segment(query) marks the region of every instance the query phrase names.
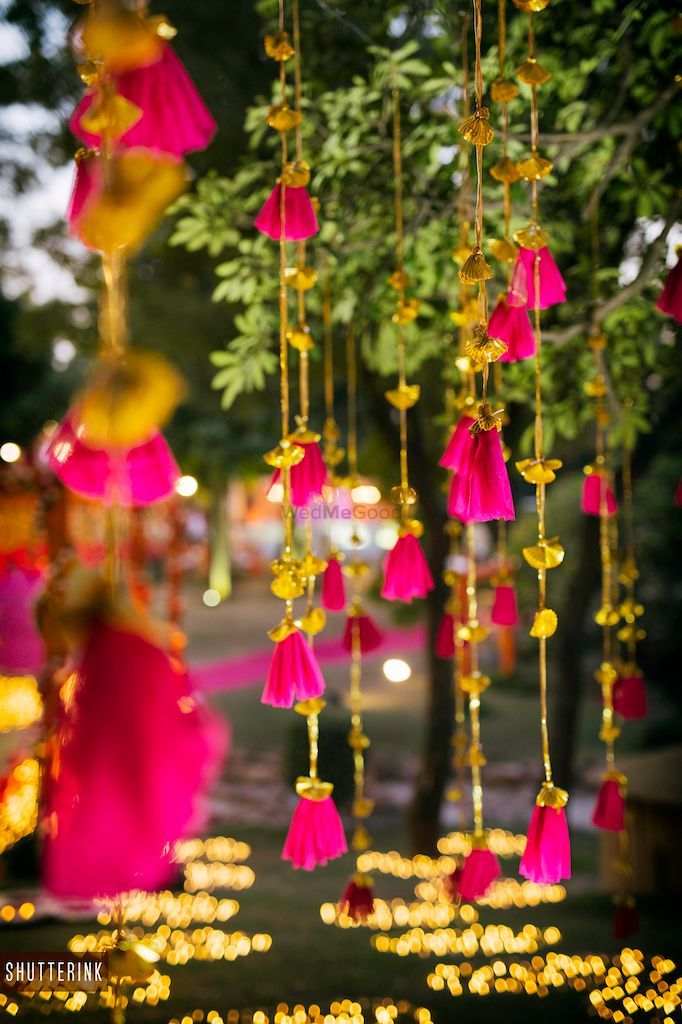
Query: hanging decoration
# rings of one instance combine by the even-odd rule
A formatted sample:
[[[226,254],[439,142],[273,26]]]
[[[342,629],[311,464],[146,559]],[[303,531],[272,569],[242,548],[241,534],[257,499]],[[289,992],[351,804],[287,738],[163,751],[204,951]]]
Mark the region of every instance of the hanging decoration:
[[[678,324],[682,324],[682,246],[676,246],[677,263],[669,272],[662,292],[656,304],[657,309],[666,315],[671,316]]]
[[[270,590],[285,603],[284,619],[268,633],[276,645],[261,701],[280,707],[290,707],[296,698],[295,710],[307,719],[309,751],[309,775],[297,778],[296,791],[299,798],[281,856],[295,867],[310,870],[346,852],[345,835],[332,795],[333,786],[318,777],[319,714],[324,707],[324,681],[311,646],[302,632],[314,633],[321,620],[310,606],[312,597],[310,557],[295,559],[293,548],[294,506],[307,506],[311,496],[320,493],[326,474],[315,435],[307,435],[307,390],[302,396],[302,415],[297,432],[290,433],[289,347],[292,336],[288,320],[288,283],[292,283],[299,295],[297,330],[307,335],[302,294],[308,282],[314,283],[316,273],[304,265],[299,249],[297,267],[291,272],[287,266],[287,195],[290,189],[305,188],[297,176],[302,170],[301,138],[297,137],[296,161],[289,162],[288,132],[302,124],[302,112],[288,105],[286,65],[296,52],[285,29],[285,0],[280,0],[278,34],[266,37],[265,51],[279,66],[280,101],[270,107],[266,123],[280,134],[281,172],[277,188],[279,200],[279,327],[281,439],[277,447],[265,456],[266,463],[274,467],[282,487],[283,548],[280,556],[270,565],[274,576]],[[294,618],[294,600],[308,594],[308,612],[300,619]],[[292,470],[301,468],[307,460],[307,465],[295,479]],[[301,370],[307,383],[307,365],[304,361]],[[295,94],[300,108],[300,79]],[[309,345],[298,350],[307,353]]]
[[[414,598],[423,598],[435,585],[419,539],[423,533],[423,524],[410,513],[417,500],[417,492],[409,485],[407,411],[415,406],[420,396],[420,386],[406,383],[406,346],[405,327],[418,317],[420,301],[405,294],[410,280],[404,269],[404,225],[400,101],[399,89],[394,86],[392,90],[393,124],[393,158],[396,247],[396,268],[387,281],[397,294],[396,310],[393,316],[397,334],[398,387],[385,393],[386,400],[399,412],[400,434],[400,483],[391,489],[391,499],[399,510],[400,523],[396,543],[385,559],[383,585],[380,594],[386,599],[411,603]]]
[[[550,755],[547,702],[547,640],[557,631],[557,614],[546,605],[547,571],[560,565],[565,555],[557,537],[547,538],[545,518],[546,486],[554,481],[562,462],[547,457],[544,448],[541,376],[541,331],[540,310],[565,299],[565,286],[546,245],[548,236],[540,226],[538,207],[538,183],[552,168],[551,163],[539,155],[539,124],[538,87],[549,79],[549,73],[538,64],[535,54],[533,13],[538,7],[534,0],[514,0],[517,6],[528,12],[528,58],[518,70],[518,78],[531,87],[531,155],[518,165],[522,178],[531,182],[531,220],[527,226],[514,235],[521,247],[510,285],[510,300],[533,310],[535,342],[535,410],[534,457],[515,463],[525,481],[535,485],[537,514],[537,543],[523,549],[524,558],[538,574],[538,606],[530,633],[538,642],[540,698],[540,727],[545,780],[537,797],[529,826],[526,849],[520,865],[520,873],[529,880],[541,883],[555,883],[570,876],[570,843],[565,813],[568,794],[554,785]]]
[[[353,554],[347,570],[352,586],[352,596],[348,619],[350,638],[350,681],[349,694],[351,718],[347,742],[352,752],[354,793],[352,807],[354,826],[351,847],[358,854],[368,849],[372,841],[365,824],[374,810],[374,801],[367,797],[365,791],[366,775],[365,754],[371,743],[364,729],[363,712],[362,674],[363,639],[361,629],[363,619],[368,619],[364,612],[362,598],[362,581],[368,577],[369,567],[360,554],[361,541],[355,518],[351,540]],[[358,484],[357,401],[358,379],[355,328],[351,323],[348,331],[346,347],[347,364],[348,424],[347,442],[348,460],[348,483],[352,494]],[[373,883],[372,877],[357,871],[348,883],[339,903],[339,910],[355,921],[364,921],[374,910]]]
[[[325,257],[322,303],[324,382],[324,393],[326,418],[323,429],[324,457],[331,486],[340,485],[337,469],[345,455],[344,449],[339,446],[340,431],[334,416],[334,366],[331,279],[328,256]],[[346,605],[345,585],[342,566],[343,555],[333,543],[331,537],[331,518],[330,521],[330,538],[326,569],[323,578],[321,600],[324,610],[336,612],[344,610]]]

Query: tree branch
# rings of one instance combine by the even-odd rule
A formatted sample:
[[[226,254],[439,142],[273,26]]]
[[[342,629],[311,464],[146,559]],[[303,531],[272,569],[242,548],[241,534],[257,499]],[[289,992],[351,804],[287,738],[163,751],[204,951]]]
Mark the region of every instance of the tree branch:
[[[662,230],[647,250],[636,278],[629,284],[625,286],[605,302],[594,308],[590,318],[570,325],[560,330],[543,332],[543,340],[555,344],[562,344],[581,334],[588,334],[597,329],[605,317],[640,293],[652,277],[657,265],[660,254],[670,231],[677,221],[681,202],[677,201],[672,204]]]

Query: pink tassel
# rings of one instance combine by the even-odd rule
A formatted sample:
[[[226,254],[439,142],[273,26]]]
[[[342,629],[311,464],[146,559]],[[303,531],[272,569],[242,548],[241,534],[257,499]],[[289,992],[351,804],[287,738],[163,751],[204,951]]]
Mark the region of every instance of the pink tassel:
[[[637,671],[632,670],[629,674],[624,676],[616,681],[613,688],[613,702],[614,710],[624,718],[630,720],[636,720],[646,717],[648,708],[645,684],[642,675]]]
[[[439,462],[440,466],[451,470],[456,474],[460,473],[467,460],[467,454],[473,443],[473,439],[469,432],[470,427],[474,424],[475,419],[465,413],[457,423],[449,442]]]
[[[513,627],[518,624],[518,613],[515,586],[510,583],[500,583],[495,586],[493,604],[491,612],[491,620],[495,625]]]
[[[45,583],[43,573],[13,566],[0,573],[0,672],[9,675],[38,672],[45,659],[44,644],[35,624],[34,605]]]
[[[604,476],[598,472],[592,472],[585,476],[582,487],[581,506],[583,513],[598,517],[601,513],[602,494],[605,502],[606,514],[610,517],[618,511],[618,505],[612,490]]]
[[[451,613],[447,612],[441,618],[436,638],[435,651],[438,658],[448,659],[453,657],[455,652],[454,633],[454,618]]]
[[[614,921],[613,934],[616,939],[626,940],[638,932],[640,925],[638,913],[632,898],[626,902],[617,906]]]
[[[354,620],[359,624],[360,649],[363,654],[369,653],[380,647],[384,640],[384,636],[372,618],[365,613],[357,615],[348,615],[342,640],[342,647],[348,652],[352,652],[352,634]]]
[[[297,628],[283,639],[276,642],[275,648],[261,699],[261,703],[280,708],[291,708],[295,700],[300,701],[318,697],[324,692],[325,683],[314,652],[305,638]]]
[[[192,696],[186,674],[162,650],[140,635],[98,624],[91,629],[78,668],[74,698],[56,729],[57,754],[45,779],[45,819],[47,826],[43,865],[44,882],[49,891],[63,898],[93,899],[136,888],[152,891],[168,885],[176,870],[171,860],[174,843],[205,825],[204,796],[216,776],[225,736]],[[92,855],[83,857],[83,836]]]
[[[292,437],[296,444],[304,449],[304,457],[300,462],[290,468],[291,501],[295,507],[307,507],[313,498],[321,495],[323,487],[328,483],[327,470],[318,443],[313,441],[309,442],[303,442]],[[273,476],[270,488],[281,481],[281,472],[278,468]]]
[[[339,902],[339,911],[356,922],[364,922],[374,911],[373,882],[370,876],[356,875],[349,882]]]
[[[535,280],[535,259],[539,256],[539,308],[544,309],[566,301],[566,286],[561,274],[548,248],[543,247],[536,251],[521,247],[519,252],[512,276],[508,300],[510,305],[527,306],[529,310],[536,308]]]
[[[306,187],[285,186],[285,237],[287,241],[301,241],[314,236],[320,229],[313,205]],[[258,231],[274,240],[280,240],[282,232],[281,219],[281,184],[278,183],[273,190],[261,209],[254,223]]]
[[[346,601],[345,588],[342,567],[337,555],[330,554],[323,576],[321,598],[323,608],[329,611],[342,611],[345,607]]]
[[[169,44],[164,44],[160,58],[152,64],[134,68],[118,76],[115,81],[116,92],[142,110],[141,118],[121,136],[119,143],[127,148],[140,147],[181,157],[185,153],[205,149],[215,134],[217,126],[184,66]],[[75,110],[70,122],[71,132],[90,146],[99,146],[100,137],[81,128],[81,121],[95,100],[97,90],[91,90],[85,95]]]
[[[657,308],[665,314],[673,317],[677,323],[682,323],[682,247],[677,247],[678,261],[668,274],[664,288],[656,304]]]
[[[676,487],[674,494],[673,500],[676,507],[682,509],[682,480],[681,478]]]
[[[459,890],[462,900],[471,901],[484,897],[492,884],[501,874],[499,860],[493,852],[486,848],[473,848],[464,861],[459,882]]]
[[[623,791],[624,779],[612,773],[608,773],[603,780],[598,795],[592,821],[596,827],[606,830],[619,832],[625,828],[625,804]]]
[[[480,430],[474,437],[467,464],[463,466],[459,476],[453,479],[448,506],[448,513],[466,522],[482,522],[499,519],[513,520],[515,516],[510,484],[498,430]]]
[[[332,797],[328,796],[320,800],[302,796],[295,810],[281,856],[281,860],[290,861],[293,867],[309,871],[318,866],[322,866],[347,852],[347,846],[343,826]]]
[[[499,362],[515,362],[532,357],[535,353],[535,337],[527,309],[523,306],[509,305],[505,297],[500,298],[489,320],[488,331],[490,337],[498,338],[507,344],[507,349],[500,357]]]
[[[520,864],[519,873],[530,881],[540,884],[554,884],[571,877],[570,840],[564,807],[542,806],[535,804],[529,826],[525,851]]]
[[[95,152],[82,150],[76,156],[76,165],[73,185],[66,213],[66,217],[71,235],[77,235],[80,220],[84,213],[90,199],[98,192],[101,178],[101,172],[100,163]]]
[[[414,597],[423,598],[435,585],[419,541],[412,533],[407,534],[399,536],[394,547],[388,554],[384,563],[384,580],[381,592],[381,596],[388,600],[397,600],[411,603]]]
[[[169,497],[180,474],[170,449],[162,435],[158,431],[142,444],[132,448],[112,449],[93,449],[84,444],[79,435],[78,408],[73,408],[50,437],[42,456],[49,468],[67,488],[84,497],[101,500],[106,504],[116,503],[128,507],[141,507],[150,505]]]

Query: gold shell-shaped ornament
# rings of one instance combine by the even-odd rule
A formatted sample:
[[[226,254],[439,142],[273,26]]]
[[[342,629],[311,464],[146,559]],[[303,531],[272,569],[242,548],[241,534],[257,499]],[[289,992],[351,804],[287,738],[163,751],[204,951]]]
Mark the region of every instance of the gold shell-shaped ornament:
[[[507,344],[500,339],[490,337],[485,326],[479,325],[474,328],[473,337],[465,342],[464,353],[468,356],[475,368],[481,369],[487,364],[496,362],[507,350]]]
[[[334,787],[332,783],[326,782],[316,778],[302,776],[297,778],[295,788],[297,795],[301,797],[318,803],[332,795]]]
[[[397,485],[390,489],[390,498],[393,503],[404,506],[410,506],[416,504],[418,497],[416,490],[411,487],[404,487]]]
[[[320,697],[314,697],[297,702],[294,706],[294,711],[303,717],[307,717],[311,715],[318,715],[326,706],[326,701]]]
[[[418,539],[422,537],[424,532],[424,526],[422,522],[415,518],[409,518],[404,520],[398,531],[398,536],[401,537],[409,535],[413,536]]]
[[[310,267],[298,266],[300,267],[286,267],[285,276],[288,285],[300,292],[306,292],[313,288],[317,282],[318,278],[318,273],[314,268]]]
[[[372,844],[372,838],[364,825],[360,824],[354,830],[351,840],[351,847],[356,853],[360,853],[369,849]]]
[[[268,636],[273,642],[277,643],[281,642],[297,631],[297,627],[293,621],[289,618],[283,618],[279,624],[268,631]]]
[[[544,10],[549,4],[550,0],[513,0],[516,7],[527,13],[538,13]]]
[[[285,168],[280,180],[287,187],[304,187],[309,184],[311,175],[309,164],[305,161],[294,161],[286,164]]]
[[[294,466],[301,462],[304,457],[305,453],[304,449],[299,445],[293,443],[287,438],[281,440],[278,446],[270,451],[264,454],[263,458],[267,465],[278,469]]]
[[[287,341],[291,347],[300,352],[306,352],[315,347],[310,334],[310,329],[307,324],[303,324],[287,331]]]
[[[491,99],[495,102],[500,103],[508,103],[515,99],[518,94],[519,90],[516,84],[512,81],[501,76],[499,76],[491,83],[490,90]]]
[[[462,283],[467,284],[476,284],[481,281],[491,279],[493,275],[493,271],[480,248],[475,246],[459,270],[459,278]]]
[[[361,797],[353,801],[352,812],[352,817],[361,819],[368,818],[373,813],[375,802],[367,797]]]
[[[463,122],[459,129],[460,134],[468,141],[476,146],[485,146],[489,144],[493,141],[495,133],[489,121],[489,111],[487,107],[482,107],[474,113],[474,115]]]
[[[92,134],[117,139],[140,120],[143,113],[142,109],[119,94],[115,93],[98,93],[98,97],[83,116],[80,123],[83,129]]]
[[[536,805],[540,807],[549,807],[555,809],[560,809],[566,806],[568,799],[568,792],[562,789],[549,782],[544,782],[536,799]]]
[[[265,35],[264,46],[266,55],[277,62],[285,62],[295,55],[295,50],[291,43],[290,38],[287,32],[282,31],[274,35]]]
[[[278,573],[271,583],[271,590],[272,594],[282,600],[292,600],[303,595],[305,591],[305,584],[301,575],[297,568],[293,564],[286,569]]]
[[[494,240],[490,241],[490,249],[494,257],[501,262],[511,264],[516,260],[518,253],[518,248],[511,239],[505,238],[504,239]]]
[[[565,551],[558,541],[558,537],[547,540],[540,541],[535,545],[523,548],[523,555],[529,565],[538,570],[556,568],[564,561]]]
[[[291,109],[287,103],[270,106],[266,119],[268,126],[279,132],[286,132],[298,126],[302,123],[302,114],[295,110]]]
[[[549,239],[549,233],[545,231],[536,223],[530,222],[527,226],[514,232],[513,237],[516,242],[522,247],[536,251],[546,246]]]
[[[460,676],[460,686],[463,692],[473,696],[482,694],[491,684],[491,678],[479,672],[477,672],[467,675]]]
[[[543,157],[535,150],[525,159],[518,162],[517,166],[520,177],[527,181],[540,180],[547,176],[552,171],[553,167],[552,162]]]
[[[456,631],[456,639],[461,643],[472,643],[477,644],[483,642],[489,634],[489,630],[476,621],[472,621],[459,626]]]
[[[318,557],[311,552],[308,552],[303,559],[300,560],[300,571],[306,580],[317,576],[324,572],[327,566],[327,562],[323,559]]]
[[[410,282],[409,276],[401,269],[396,269],[387,280],[387,283],[393,288],[399,291],[403,291],[407,287]]]
[[[401,325],[406,325],[414,321],[417,317],[419,313],[421,303],[419,299],[412,298],[410,299],[399,299],[396,306],[396,311],[393,315],[392,319],[394,323]]]
[[[497,163],[490,168],[490,174],[496,180],[504,183],[511,184],[519,180],[520,174],[516,162],[505,156]]]
[[[395,408],[401,410],[406,410],[411,408],[418,402],[420,395],[420,386],[404,383],[397,388],[385,392],[385,396],[388,402]]]
[[[322,608],[317,607],[313,609],[299,620],[301,628],[310,636],[314,636],[320,633],[324,628],[326,624],[326,615]]]
[[[556,613],[552,609],[546,608],[535,612],[533,624],[530,630],[530,635],[535,638],[539,638],[547,639],[555,634],[558,624],[558,618]]]
[[[548,484],[555,481],[556,477],[556,471],[562,468],[563,464],[561,460],[555,459],[526,459],[515,463],[516,469],[522,476],[525,481],[534,484]]]
[[[530,58],[521,64],[517,71],[517,77],[524,83],[533,86],[540,86],[547,83],[551,79],[552,75],[533,58]]]

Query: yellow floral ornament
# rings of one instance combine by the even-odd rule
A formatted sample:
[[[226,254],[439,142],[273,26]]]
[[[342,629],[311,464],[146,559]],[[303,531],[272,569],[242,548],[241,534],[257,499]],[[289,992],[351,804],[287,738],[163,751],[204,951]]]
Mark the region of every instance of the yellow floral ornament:
[[[287,103],[282,103],[271,106],[266,117],[266,122],[268,126],[279,132],[286,132],[298,126],[302,123],[302,117],[301,113],[290,108]]]
[[[303,353],[309,351],[315,347],[310,334],[310,327],[306,324],[301,324],[296,327],[287,331],[287,339],[292,348]]]
[[[285,274],[287,283],[289,285],[299,292],[305,292],[311,290],[317,282],[318,278],[318,272],[312,267],[299,266],[295,267],[286,268]]]
[[[536,251],[546,246],[549,240],[549,233],[545,231],[536,223],[531,222],[525,228],[517,230],[513,235],[515,241],[522,247]]]
[[[388,402],[396,409],[408,409],[413,407],[419,399],[420,395],[420,385],[400,384],[398,388],[389,390],[385,392],[385,396]]]
[[[394,323],[401,325],[406,325],[414,321],[418,316],[421,304],[419,299],[411,298],[409,299],[399,299],[396,308],[396,312],[392,318]]]
[[[305,161],[295,161],[287,163],[280,179],[283,184],[287,187],[304,187],[309,184],[311,175],[309,164]]]
[[[278,62],[285,62],[295,55],[295,49],[291,44],[288,32],[282,31],[274,35],[266,35],[264,42],[265,51],[267,56]]]
[[[542,459],[526,459],[515,463],[516,468],[526,482],[534,484],[548,484],[555,481],[556,477],[556,471],[562,468],[563,464],[561,460],[544,458]]]
[[[530,635],[535,638],[542,639],[550,638],[556,631],[558,624],[558,618],[556,613],[552,609],[546,608],[535,612],[533,624],[530,630]]]
[[[596,624],[603,627],[605,626],[612,627],[618,624],[620,620],[620,615],[618,610],[608,603],[603,603],[593,618]]]
[[[563,561],[565,556],[565,551],[558,541],[558,536],[549,540],[544,538],[535,545],[523,548],[523,555],[528,564],[537,570],[557,568]]]

